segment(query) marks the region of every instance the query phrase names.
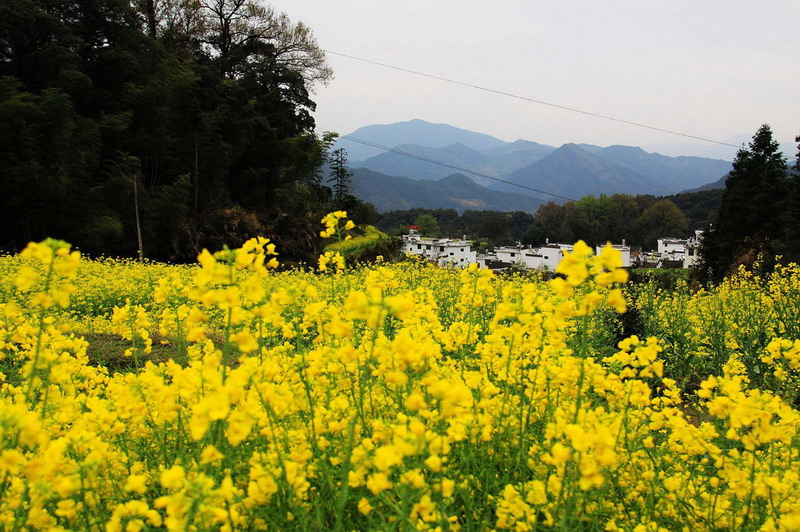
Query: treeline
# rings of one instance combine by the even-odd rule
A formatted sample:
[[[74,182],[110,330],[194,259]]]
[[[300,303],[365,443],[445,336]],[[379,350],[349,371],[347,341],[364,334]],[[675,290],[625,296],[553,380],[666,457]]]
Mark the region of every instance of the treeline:
[[[310,89],[333,75],[309,28],[256,1],[108,0],[85,1],[19,0],[0,4],[0,247],[10,251],[47,236],[66,239],[88,253],[146,257],[174,261],[194,260],[199,249],[235,245],[259,233],[276,239],[284,259],[308,260],[316,250],[319,219],[326,210],[343,207],[370,215],[352,196],[333,197],[319,170],[332,139],[316,135]]]
[[[522,212],[466,211],[460,215],[453,209],[426,210],[416,209],[389,212],[381,215],[377,225],[383,230],[395,234],[407,232],[409,224],[420,226],[426,235],[456,237],[464,235],[471,239],[480,240],[490,246],[514,244],[518,242],[528,245],[542,245],[548,240],[555,242],[574,242],[581,239],[592,245],[609,241],[618,243],[625,239],[628,244],[648,249],[655,248],[657,239],[665,236],[686,237],[695,229],[705,229],[712,221],[722,195],[722,190],[710,190],[658,198],[650,195],[631,196],[623,194],[587,196],[578,201],[564,204],[548,203],[541,206],[534,215]]]

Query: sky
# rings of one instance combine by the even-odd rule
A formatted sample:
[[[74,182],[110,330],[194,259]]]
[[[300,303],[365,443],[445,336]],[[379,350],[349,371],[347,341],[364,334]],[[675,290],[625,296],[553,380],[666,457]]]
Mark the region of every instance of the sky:
[[[316,0],[274,0],[273,6],[309,26],[323,49],[568,107],[738,145],[752,136],[761,124],[769,123],[778,141],[791,144],[800,132],[800,39],[796,33],[800,16],[800,0],[482,0],[404,0],[400,1],[358,0],[335,2]],[[478,90],[329,54],[328,59],[336,77],[326,86],[315,87],[317,130],[347,134],[364,125],[393,123],[417,118],[485,133],[509,142],[520,138],[557,146],[571,141],[602,145],[622,144],[656,148],[662,153],[692,155],[691,150],[714,152],[718,146]]]

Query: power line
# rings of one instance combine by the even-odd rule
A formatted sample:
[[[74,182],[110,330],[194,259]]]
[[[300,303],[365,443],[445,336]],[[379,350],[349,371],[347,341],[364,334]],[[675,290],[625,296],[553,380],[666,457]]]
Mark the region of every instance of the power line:
[[[334,55],[403,72],[451,83],[487,92],[568,111],[651,130],[730,147],[741,148],[741,146],[694,135],[618,118],[545,101],[485,87],[436,75],[426,73],[367,59],[329,50],[323,50],[329,54]]]
[[[492,180],[547,195],[573,202],[577,202],[578,200],[557,194],[505,180],[492,176],[465,168],[435,160],[422,156],[414,154],[361,139],[347,135],[339,138],[368,146],[380,149],[443,167],[469,173],[475,175]]]

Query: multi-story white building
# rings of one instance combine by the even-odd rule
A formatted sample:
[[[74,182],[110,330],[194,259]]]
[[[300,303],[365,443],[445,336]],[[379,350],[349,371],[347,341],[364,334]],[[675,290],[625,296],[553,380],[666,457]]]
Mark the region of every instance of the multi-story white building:
[[[520,245],[515,246],[505,246],[495,247],[493,253],[498,261],[509,265],[514,264],[523,265],[522,255],[525,248]]]
[[[444,238],[438,239],[421,237],[415,229],[411,229],[409,235],[403,235],[403,246],[402,251],[407,254],[420,255],[433,262],[444,267],[466,267],[470,264],[477,262],[476,251],[472,250],[470,241]]]
[[[620,251],[622,258],[622,267],[631,267],[631,247],[626,245],[626,241],[623,239],[621,244],[611,244],[612,248]],[[596,246],[595,254],[599,255],[605,246]]]
[[[554,271],[566,253],[571,253],[574,246],[571,244],[551,243],[549,241],[545,244],[537,249],[537,254],[541,256],[542,264],[538,269],[546,269],[550,271]]]
[[[687,239],[683,239],[668,237],[658,239],[657,252],[660,256],[662,261],[683,261],[686,251]]]
[[[574,246],[568,244],[548,243],[543,246],[537,248],[531,247],[524,247],[519,244],[516,246],[507,246],[495,248],[494,253],[494,259],[500,262],[510,265],[516,265],[527,269],[536,270],[547,270],[552,271],[556,268],[566,252],[570,252]]]
[[[686,252],[683,259],[683,267],[688,268],[696,266],[700,263],[700,253],[704,231],[702,230],[695,230],[695,235],[689,238],[686,245]]]

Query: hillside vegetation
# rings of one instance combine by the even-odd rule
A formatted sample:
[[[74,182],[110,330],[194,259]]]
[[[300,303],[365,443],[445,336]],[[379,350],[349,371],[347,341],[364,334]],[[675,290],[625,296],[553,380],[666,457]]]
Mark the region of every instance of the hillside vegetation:
[[[332,198],[318,168],[325,162],[329,140],[316,134],[310,90],[333,75],[310,29],[260,2],[131,2],[114,0],[52,2],[25,0],[0,4],[0,250],[19,251],[31,240],[62,237],[91,255],[136,256],[173,261],[193,261],[204,247],[238,246],[251,237],[270,233],[291,260],[314,260],[319,250],[313,247],[316,223],[328,210],[345,207],[357,212],[354,198]]]

